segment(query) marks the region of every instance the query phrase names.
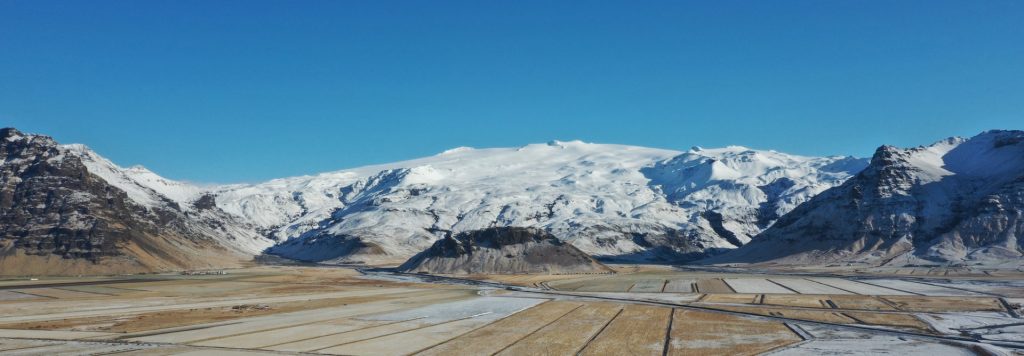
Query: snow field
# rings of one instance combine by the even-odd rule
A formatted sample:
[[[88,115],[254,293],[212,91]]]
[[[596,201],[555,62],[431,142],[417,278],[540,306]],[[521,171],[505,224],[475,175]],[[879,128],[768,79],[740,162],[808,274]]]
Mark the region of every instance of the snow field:
[[[854,293],[862,295],[913,295],[909,293],[862,282],[838,278],[809,278],[811,280]]]
[[[737,279],[729,278],[723,280],[730,285],[729,286],[738,293],[749,293],[758,294],[762,293],[775,294],[794,294],[795,292],[770,281],[766,279],[748,278],[739,278]]]
[[[660,279],[645,279],[641,280],[637,280],[629,291],[633,293],[660,293],[665,285],[666,280]]]
[[[963,290],[948,288],[927,284],[901,280],[887,279],[874,279],[870,280],[863,280],[862,282],[893,289],[900,290],[917,294],[931,296],[982,296],[982,294]]]
[[[778,278],[774,278],[770,281],[780,284],[801,294],[820,294],[825,295],[832,294],[836,294],[840,295],[845,294],[852,294],[852,293],[833,287],[816,282],[812,280],[802,279]]]
[[[694,292],[693,289],[694,279],[675,279],[671,280],[665,285],[664,292],[669,293],[690,293]]]
[[[450,321],[432,325],[398,334],[386,335],[320,350],[318,352],[322,353],[346,355],[378,355],[382,354],[401,355],[410,354],[448,340],[454,335],[459,335],[487,324],[493,320],[485,318],[471,318]]]
[[[546,325],[581,307],[580,303],[549,301],[495,322],[479,329],[457,337],[450,341],[424,351],[422,355],[448,355],[457,354],[488,355],[496,353],[529,335]],[[481,340],[488,340],[488,342],[481,342]]]
[[[0,301],[27,299],[38,298],[37,296],[21,293],[13,292],[15,291],[0,290]]]

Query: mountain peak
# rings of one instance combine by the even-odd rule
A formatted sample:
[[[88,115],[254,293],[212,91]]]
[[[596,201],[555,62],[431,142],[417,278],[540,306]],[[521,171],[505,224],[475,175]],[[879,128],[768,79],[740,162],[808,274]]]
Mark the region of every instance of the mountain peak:
[[[8,127],[0,129],[0,138],[7,139],[12,140],[10,139],[15,139],[19,138],[24,135],[20,131],[15,128],[11,127]]]
[[[821,193],[780,219],[778,223],[759,235],[750,244],[718,260],[811,264],[844,262],[869,264],[973,264],[1004,263],[1006,256],[1021,257],[1024,252],[1015,235],[1021,230],[1024,201],[1020,177],[1024,176],[1024,131],[991,130],[970,138],[950,137],[928,145],[905,149],[887,145],[878,147],[866,171],[843,184]]]
[[[127,171],[134,172],[146,173],[150,173],[153,172],[149,170],[149,169],[142,165],[138,164],[126,168]]]
[[[552,140],[547,143],[548,146],[556,147],[560,147],[577,146],[586,145],[587,143],[580,140],[563,141],[557,140]]]
[[[470,152],[475,150],[475,148],[466,146],[460,146],[458,147],[452,148],[444,151],[439,154],[442,155],[449,155],[466,152]]]

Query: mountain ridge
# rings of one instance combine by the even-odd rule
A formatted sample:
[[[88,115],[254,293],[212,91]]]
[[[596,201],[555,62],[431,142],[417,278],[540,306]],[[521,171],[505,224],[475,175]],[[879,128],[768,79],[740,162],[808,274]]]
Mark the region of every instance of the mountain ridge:
[[[1008,130],[990,130],[968,139],[954,137],[938,141],[930,145],[904,149],[886,145],[878,148],[868,167],[842,185],[821,193],[793,211],[747,246],[706,262],[758,262],[783,264],[946,265],[998,265],[1019,263],[1023,248],[1017,238],[1024,228],[1024,131]]]
[[[89,172],[128,194],[129,200],[147,209],[169,209],[188,216],[206,215],[205,225],[219,218],[229,230],[217,243],[250,254],[266,252],[292,258],[319,262],[396,263],[424,250],[448,234],[506,226],[541,229],[587,253],[604,259],[643,262],[683,262],[741,247],[789,211],[820,192],[840,184],[866,165],[866,160],[849,157],[807,157],[735,146],[716,149],[694,148],[685,152],[632,146],[585,143],[577,140],[532,144],[511,148],[454,148],[430,157],[303,176],[274,179],[263,183],[200,186],[166,179],[140,166],[120,167],[80,144],[57,145],[63,154],[78,157]]]
[[[12,128],[0,129],[0,262],[0,275],[43,274],[95,274],[128,273],[239,266],[261,247],[255,246],[262,238],[245,227],[243,223],[213,207],[184,206],[133,181],[127,174],[132,173],[109,162],[81,145],[71,146],[60,145],[48,136],[25,134]]]

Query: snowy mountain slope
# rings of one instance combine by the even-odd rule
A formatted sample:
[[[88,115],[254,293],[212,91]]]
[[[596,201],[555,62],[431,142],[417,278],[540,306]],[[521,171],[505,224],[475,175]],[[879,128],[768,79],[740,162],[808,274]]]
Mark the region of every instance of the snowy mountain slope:
[[[119,168],[81,145],[63,146],[46,136],[24,134],[10,128],[0,130],[0,259],[0,274],[9,275],[37,274],[110,274],[237,266],[271,243],[235,217],[197,199],[194,204],[182,205],[146,186],[157,183],[192,189],[184,185],[165,180],[138,182],[147,173]]]
[[[288,257],[320,261],[400,261],[423,250],[444,235],[505,226],[540,228],[592,255],[629,260],[687,260],[741,246],[783,214],[820,191],[840,183],[864,165],[863,159],[801,157],[734,146],[721,149],[696,149],[684,152],[629,146],[555,141],[512,148],[475,149],[462,147],[420,159],[299,177],[277,179],[262,183],[202,187],[166,179],[142,167],[121,168],[82,145],[55,145],[53,161],[71,157],[91,174],[124,193],[140,212],[172,217],[184,232],[208,237],[223,246],[252,256],[265,250]]]
[[[1024,230],[1024,131],[988,131],[969,139],[950,138],[928,146],[906,149],[884,146],[877,150],[868,168],[842,185],[820,194],[791,212],[747,246],[712,261],[799,263],[859,263],[875,265],[930,264],[992,264],[1019,263],[1023,248],[1017,239]]]
[[[258,233],[248,222],[209,206],[204,207],[199,200],[209,193],[208,190],[191,184],[166,179],[141,166],[123,168],[106,159],[82,144],[69,144],[57,146],[63,155],[78,157],[90,173],[97,175],[108,183],[124,191],[132,201],[148,209],[168,209],[182,213],[187,217],[186,221],[196,222],[187,227],[197,233],[212,237],[225,246],[250,255],[256,255],[274,244],[274,241]]]
[[[680,152],[629,146],[557,141],[514,148],[475,149],[459,148],[428,158],[310,176],[275,180],[263,184],[224,187],[217,192],[217,205],[226,211],[252,220],[278,239],[288,239],[270,251],[284,256],[312,260],[371,260],[382,257],[405,258],[423,250],[447,232],[459,233],[497,226],[540,227],[588,253],[600,256],[639,259],[686,259],[741,245],[781,214],[817,192],[840,183],[864,163],[850,158],[809,158],[741,148]],[[704,166],[728,169],[728,174],[707,174]]]
[[[82,144],[68,144],[59,146],[63,154],[76,156],[80,158],[90,172],[102,178],[111,184],[123,190],[136,202],[145,206],[158,206],[169,201],[180,204],[183,208],[188,209],[191,201],[198,199],[204,192],[201,188],[185,183],[173,181],[161,177],[141,166],[123,168],[106,159]]]
[[[755,151],[738,145],[719,149],[707,149],[695,148],[688,152],[644,170],[652,180],[652,184],[659,185],[669,200],[685,210],[691,221],[702,219],[708,221],[723,237],[728,238],[736,247],[749,242],[752,237],[770,225],[778,218],[818,193],[841,183],[866,166],[868,160],[849,157],[805,157],[785,154],[773,151]]]

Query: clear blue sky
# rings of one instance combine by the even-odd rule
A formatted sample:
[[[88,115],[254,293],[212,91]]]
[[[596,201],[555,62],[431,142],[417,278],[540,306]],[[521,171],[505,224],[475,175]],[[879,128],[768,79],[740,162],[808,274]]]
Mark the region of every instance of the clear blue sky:
[[[1024,1],[550,1],[100,1],[0,1],[0,124],[88,145],[122,165],[142,164],[167,177],[202,182],[255,181],[431,155],[454,146],[491,147],[570,139],[680,149],[736,144],[808,155],[870,155],[880,143],[912,146],[955,135],[972,135],[989,128],[1024,129]]]

